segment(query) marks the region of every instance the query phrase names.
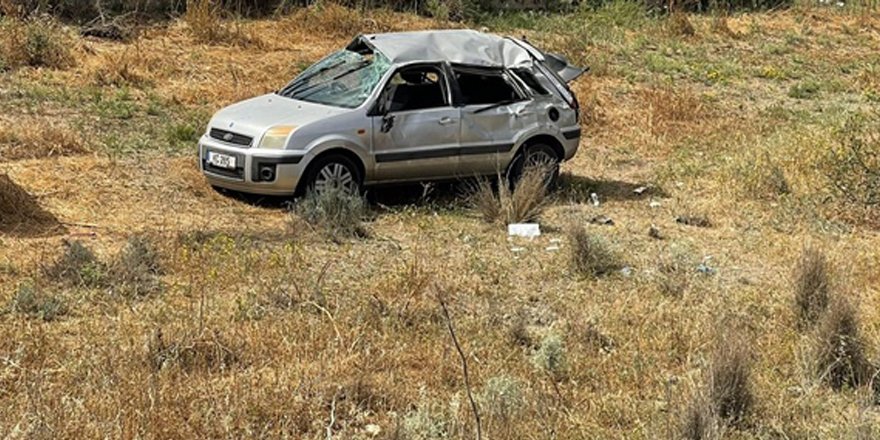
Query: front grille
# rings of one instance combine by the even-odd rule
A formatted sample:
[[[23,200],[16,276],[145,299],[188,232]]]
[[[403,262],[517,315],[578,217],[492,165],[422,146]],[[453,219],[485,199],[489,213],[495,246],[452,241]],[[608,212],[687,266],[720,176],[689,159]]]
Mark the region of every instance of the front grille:
[[[233,144],[245,146],[250,146],[252,142],[253,138],[251,137],[228,131],[215,128],[212,128],[209,133],[210,137],[219,140]]]

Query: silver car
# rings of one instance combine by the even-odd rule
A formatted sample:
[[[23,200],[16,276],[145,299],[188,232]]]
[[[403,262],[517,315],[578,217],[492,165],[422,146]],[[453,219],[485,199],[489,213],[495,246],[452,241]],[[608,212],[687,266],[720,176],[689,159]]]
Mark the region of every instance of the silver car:
[[[578,101],[566,84],[585,71],[571,66],[561,57],[540,51],[526,41],[467,30],[448,30],[364,35],[357,37],[345,48],[312,65],[279,91],[230,105],[214,115],[199,143],[200,166],[210,185],[250,193],[287,196],[307,190],[320,191],[333,185],[353,192],[372,184],[449,179],[481,175],[518,174],[527,164],[549,164],[551,181],[557,179],[559,163],[573,157],[579,145]]]

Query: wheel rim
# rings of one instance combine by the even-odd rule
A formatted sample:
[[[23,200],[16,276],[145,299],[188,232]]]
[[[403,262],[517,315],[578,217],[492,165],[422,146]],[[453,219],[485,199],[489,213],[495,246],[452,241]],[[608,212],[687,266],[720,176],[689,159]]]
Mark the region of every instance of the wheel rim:
[[[557,165],[557,161],[555,157],[546,151],[539,150],[531,152],[527,157],[524,166],[525,168],[536,167],[546,167],[551,170]]]
[[[355,193],[357,189],[357,184],[355,180],[354,174],[348,167],[343,164],[335,162],[332,162],[325,165],[318,172],[315,178],[313,188],[316,193],[322,193],[332,188],[337,188],[351,194]]]

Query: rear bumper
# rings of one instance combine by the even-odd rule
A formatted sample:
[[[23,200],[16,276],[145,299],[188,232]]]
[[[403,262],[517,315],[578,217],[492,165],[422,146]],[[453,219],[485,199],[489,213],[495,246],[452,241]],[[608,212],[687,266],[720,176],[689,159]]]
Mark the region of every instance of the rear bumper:
[[[204,135],[200,140],[198,149],[200,169],[210,184],[215,186],[248,193],[267,195],[290,195],[294,194],[304,169],[304,153],[281,150],[265,150],[232,146],[215,140]],[[236,160],[236,169],[222,169],[211,166],[208,162],[208,151],[234,156]],[[260,175],[263,168],[271,169],[274,176],[270,179],[265,179]]]

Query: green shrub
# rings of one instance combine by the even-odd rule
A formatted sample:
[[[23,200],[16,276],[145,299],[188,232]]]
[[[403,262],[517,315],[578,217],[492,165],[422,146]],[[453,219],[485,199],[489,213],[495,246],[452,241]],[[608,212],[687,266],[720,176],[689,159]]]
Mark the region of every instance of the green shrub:
[[[96,287],[101,285],[106,281],[106,266],[99,261],[91,249],[79,240],[65,243],[65,250],[61,258],[45,270],[46,274],[50,279],[78,286]]]
[[[598,236],[590,235],[583,226],[571,228],[568,233],[572,268],[578,274],[596,277],[608,274],[618,269],[621,265],[617,257],[609,248],[606,242]]]
[[[504,421],[508,421],[519,413],[525,405],[525,399],[520,381],[504,375],[490,378],[485,385],[480,396],[481,407],[486,414]]]
[[[806,81],[801,83],[800,83],[793,86],[789,89],[788,96],[796,99],[800,99],[804,100],[808,99],[812,99],[818,96],[821,89],[820,83],[813,81]]]
[[[159,278],[163,273],[158,254],[150,240],[144,236],[132,236],[128,241],[125,247],[120,253],[111,268],[112,289],[123,296],[129,298],[136,298],[160,292],[163,286]]]
[[[10,311],[46,321],[52,321],[62,316],[66,315],[68,311],[67,307],[61,299],[53,295],[46,295],[39,292],[33,284],[25,283],[21,283],[18,287],[8,306]]]
[[[544,336],[539,347],[532,355],[532,362],[535,367],[547,374],[554,380],[562,380],[566,378],[568,368],[567,357],[563,339],[560,335],[551,332]]]

